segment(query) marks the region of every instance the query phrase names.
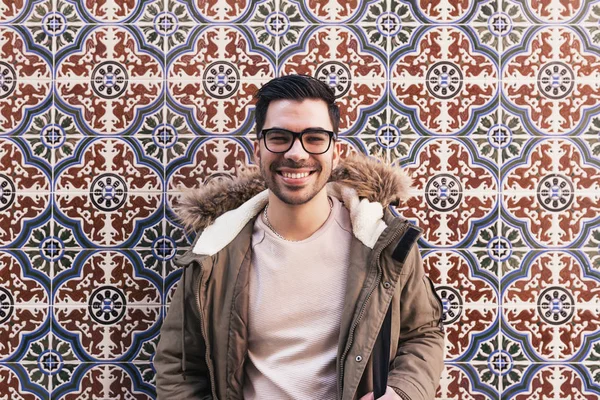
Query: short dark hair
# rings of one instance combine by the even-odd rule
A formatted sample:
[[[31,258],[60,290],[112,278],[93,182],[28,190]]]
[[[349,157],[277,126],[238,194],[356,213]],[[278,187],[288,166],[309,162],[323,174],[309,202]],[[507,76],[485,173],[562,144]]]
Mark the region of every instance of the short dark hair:
[[[340,115],[339,109],[335,102],[335,91],[325,83],[315,78],[305,75],[287,75],[270,80],[256,92],[255,97],[257,100],[255,112],[256,132],[258,137],[263,128],[266,118],[268,108],[271,101],[278,100],[292,100],[301,101],[305,99],[319,99],[325,101],[328,107],[329,116],[332,124],[334,133],[337,135],[339,129]]]

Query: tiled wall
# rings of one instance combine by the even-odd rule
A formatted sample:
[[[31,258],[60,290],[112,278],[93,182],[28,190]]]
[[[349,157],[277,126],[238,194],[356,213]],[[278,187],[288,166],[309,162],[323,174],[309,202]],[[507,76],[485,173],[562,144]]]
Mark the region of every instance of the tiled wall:
[[[254,91],[272,77],[294,72],[314,75],[334,86],[341,106],[343,151],[381,155],[407,169],[415,179],[414,199],[397,211],[427,230],[421,242],[425,263],[446,306],[447,365],[437,397],[447,399],[599,399],[600,391],[600,3],[585,0],[401,1],[316,0],[78,1],[61,0],[29,1],[0,0],[0,398],[23,399],[155,398],[152,360],[164,311],[179,276],[171,260],[191,242],[173,220],[171,208],[178,186],[197,186],[215,179],[228,179],[250,163]]]

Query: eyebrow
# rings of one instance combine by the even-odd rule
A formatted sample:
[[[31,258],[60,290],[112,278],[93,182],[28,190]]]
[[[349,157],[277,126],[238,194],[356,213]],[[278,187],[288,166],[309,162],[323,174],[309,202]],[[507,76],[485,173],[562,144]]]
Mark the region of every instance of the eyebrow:
[[[299,132],[303,132],[309,130],[321,130],[328,131],[330,130],[322,127],[308,127],[310,128],[306,128]],[[285,128],[277,126],[274,126],[270,128],[264,128],[267,129],[279,129],[291,131],[290,129]]]

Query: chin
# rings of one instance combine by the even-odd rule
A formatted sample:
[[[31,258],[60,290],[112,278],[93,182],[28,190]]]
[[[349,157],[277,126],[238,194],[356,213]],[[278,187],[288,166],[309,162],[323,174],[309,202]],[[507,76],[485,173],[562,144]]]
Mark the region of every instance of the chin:
[[[315,196],[309,197],[285,196],[281,196],[276,193],[275,195],[285,204],[297,206],[305,204],[311,201],[314,197]]]
[[[268,187],[278,199],[284,203],[290,205],[302,205],[307,203],[314,199],[319,192],[313,193],[307,188],[300,188],[297,190],[290,190],[287,188],[283,188],[276,186],[278,187]]]

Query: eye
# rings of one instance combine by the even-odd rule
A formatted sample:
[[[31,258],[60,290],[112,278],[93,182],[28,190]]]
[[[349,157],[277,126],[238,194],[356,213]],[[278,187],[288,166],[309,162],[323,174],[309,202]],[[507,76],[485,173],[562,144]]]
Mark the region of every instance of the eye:
[[[327,133],[321,132],[308,132],[303,135],[304,140],[308,143],[312,143],[316,144],[325,142],[329,140],[329,136]]]
[[[267,135],[266,139],[270,142],[283,143],[289,142],[290,138],[292,136],[285,132],[281,131],[270,131]]]

